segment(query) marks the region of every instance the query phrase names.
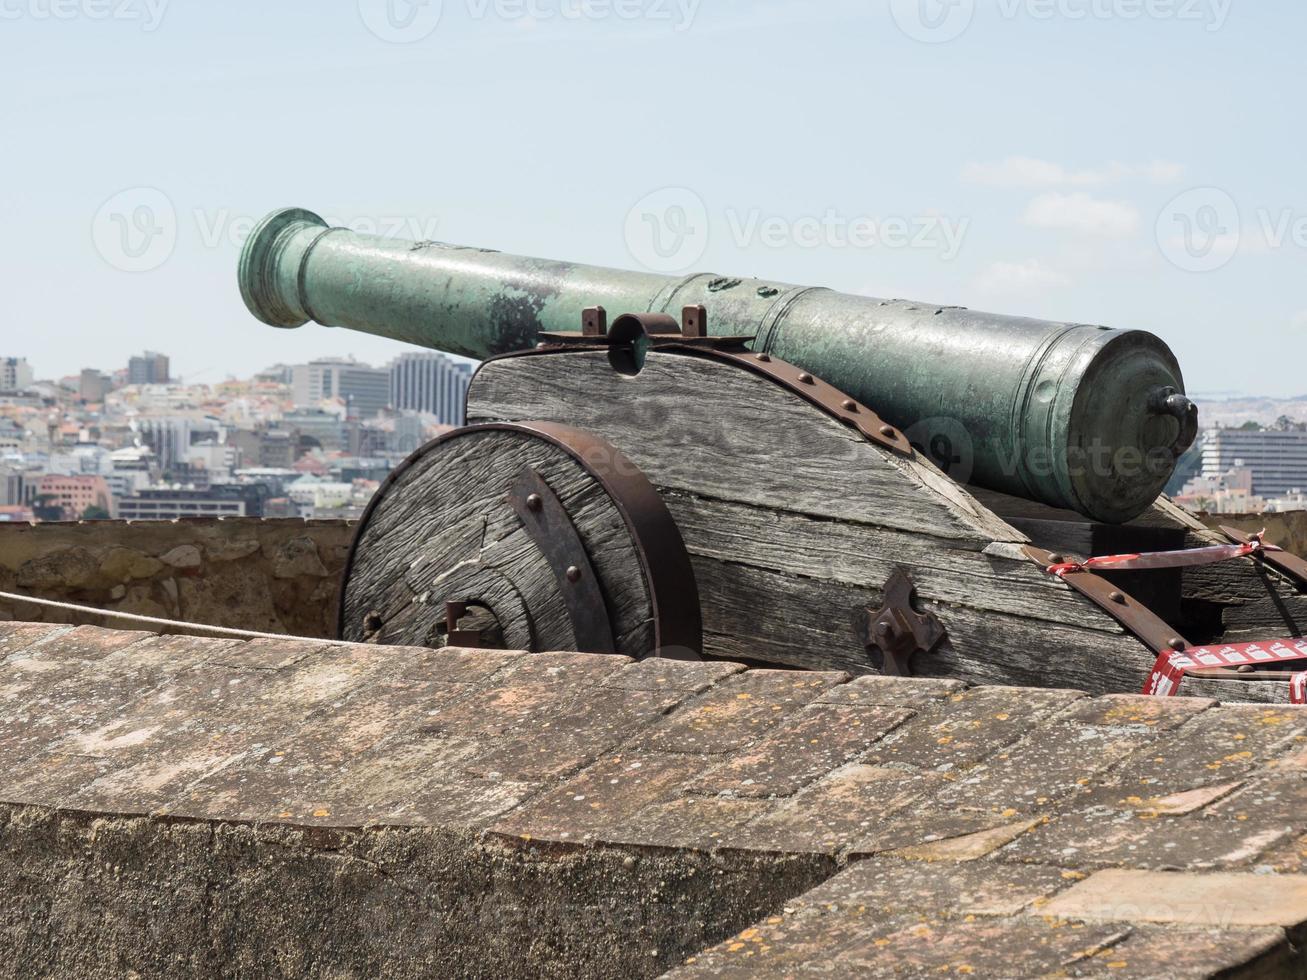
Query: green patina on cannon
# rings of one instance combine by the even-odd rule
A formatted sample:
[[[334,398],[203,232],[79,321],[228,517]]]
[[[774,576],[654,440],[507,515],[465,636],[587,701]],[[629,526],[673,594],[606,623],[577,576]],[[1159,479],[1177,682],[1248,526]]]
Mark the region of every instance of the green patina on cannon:
[[[240,285],[246,304],[259,319],[277,327],[297,327],[309,321],[362,331],[455,354],[483,358],[533,348],[543,333],[575,330],[584,309],[598,305],[617,312],[671,313],[702,304],[712,334],[752,337],[750,347],[801,367],[874,409],[883,419],[905,431],[946,472],[963,482],[1077,511],[1103,523],[1124,523],[1142,514],[1156,499],[1197,432],[1197,409],[1185,396],[1181,370],[1165,343],[1146,332],[987,314],[960,308],[856,296],[823,289],[707,274],[674,277],[508,255],[485,249],[390,240],[330,227],[312,212],[290,208],[268,216],[250,237],[240,263]]]

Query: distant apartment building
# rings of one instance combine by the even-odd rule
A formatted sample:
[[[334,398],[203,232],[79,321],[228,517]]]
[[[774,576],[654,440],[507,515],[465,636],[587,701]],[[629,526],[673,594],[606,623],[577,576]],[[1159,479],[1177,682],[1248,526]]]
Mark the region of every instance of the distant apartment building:
[[[390,403],[390,381],[388,372],[353,360],[333,358],[315,361],[291,367],[292,396],[296,407],[315,408],[324,400],[339,399],[347,406],[349,417],[362,421],[370,419],[385,411]]]
[[[394,409],[422,412],[434,415],[441,424],[457,426],[463,425],[466,395],[472,374],[471,368],[437,352],[414,352],[400,355],[390,366],[390,403]]]
[[[302,443],[307,443],[331,451],[343,449],[347,443],[347,432],[345,423],[335,414],[317,409],[303,409],[284,414],[282,422],[283,428],[297,432]]]
[[[166,384],[171,381],[169,358],[162,354],[147,351],[143,354],[129,358],[127,373],[127,381],[128,385]]]
[[[184,487],[156,487],[143,490],[118,502],[118,518],[124,520],[173,520],[188,517],[264,517],[263,503],[269,498],[268,488],[261,484],[240,485],[225,484],[203,489]]]
[[[1203,447],[1201,476],[1208,479],[1219,479],[1232,470],[1247,469],[1252,473],[1251,493],[1260,498],[1283,497],[1298,489],[1307,489],[1307,431],[1295,431],[1231,429],[1219,429],[1208,433]]]
[[[62,513],[62,520],[78,520],[92,506],[113,515],[113,498],[108,484],[102,476],[80,476],[46,475],[41,479],[38,490],[38,498],[44,498],[43,507],[58,508]]]
[[[96,369],[83,369],[80,374],[79,385],[79,399],[83,402],[90,404],[102,403],[107,395],[113,390],[113,382],[111,377]]]
[[[0,358],[0,392],[18,392],[26,389],[34,383],[34,371],[25,359],[13,357]]]
[[[12,452],[20,450],[26,440],[26,433],[24,429],[9,419],[0,419],[0,451],[8,451]]]

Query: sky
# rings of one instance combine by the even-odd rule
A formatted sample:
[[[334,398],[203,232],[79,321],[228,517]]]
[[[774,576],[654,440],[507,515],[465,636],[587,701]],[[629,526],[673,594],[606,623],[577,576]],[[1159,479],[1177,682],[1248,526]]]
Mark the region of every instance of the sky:
[[[1307,394],[1307,182],[1304,178],[1307,4],[1290,0],[407,0],[0,0],[0,356],[26,356],[42,378],[120,366],[146,348],[171,354],[174,372],[199,383],[334,354],[383,364],[407,348],[375,337],[314,326],[277,331],[246,312],[234,281],[239,247],[252,224],[272,209],[297,205],[358,229],[657,272],[714,271],[1023,315],[1153,330],[1176,350],[1191,393]]]

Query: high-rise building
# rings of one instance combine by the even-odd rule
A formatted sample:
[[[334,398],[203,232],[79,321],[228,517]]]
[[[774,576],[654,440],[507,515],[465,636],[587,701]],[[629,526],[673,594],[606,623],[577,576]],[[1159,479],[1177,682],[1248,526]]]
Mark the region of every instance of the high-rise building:
[[[158,384],[166,384],[170,382],[170,362],[168,357],[162,354],[147,351],[143,355],[131,357],[129,361],[127,377],[127,383],[131,385]]]
[[[442,425],[463,425],[466,395],[471,377],[471,368],[437,352],[414,352],[400,355],[390,366],[390,402],[394,409],[425,412],[434,415]]]
[[[1245,468],[1252,473],[1252,494],[1265,498],[1283,496],[1297,489],[1307,489],[1307,431],[1288,430],[1220,429],[1208,433],[1202,447],[1202,478],[1217,479],[1234,469]]]
[[[79,400],[90,404],[101,403],[113,387],[112,380],[109,376],[98,370],[88,368],[81,371],[79,387]]]
[[[6,357],[0,359],[0,391],[7,392],[14,392],[21,391],[31,386],[34,381],[34,371],[24,358]]]
[[[389,372],[350,359],[330,358],[291,367],[292,396],[296,407],[315,408],[324,400],[339,399],[347,406],[349,417],[362,421],[372,419],[387,408],[390,401]]]

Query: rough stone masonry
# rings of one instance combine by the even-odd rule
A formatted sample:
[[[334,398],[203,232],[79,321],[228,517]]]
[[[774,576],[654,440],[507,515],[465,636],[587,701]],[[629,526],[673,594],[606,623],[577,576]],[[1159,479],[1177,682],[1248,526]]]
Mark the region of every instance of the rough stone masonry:
[[[563,977],[991,976],[1258,977],[1304,975],[1302,935],[1307,913],[1307,713],[1294,709],[1005,688],[966,688],[955,682],[756,670],[725,663],[633,662],[617,657],[386,648],[289,640],[241,643],[45,625],[1,624],[0,645],[0,975],[16,977],[236,976]]]

